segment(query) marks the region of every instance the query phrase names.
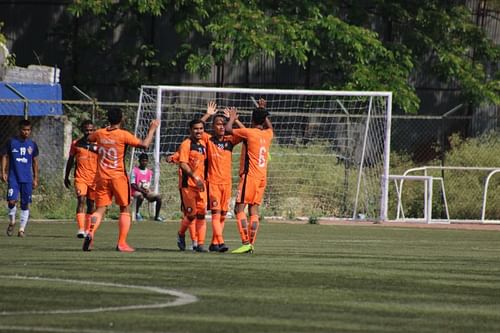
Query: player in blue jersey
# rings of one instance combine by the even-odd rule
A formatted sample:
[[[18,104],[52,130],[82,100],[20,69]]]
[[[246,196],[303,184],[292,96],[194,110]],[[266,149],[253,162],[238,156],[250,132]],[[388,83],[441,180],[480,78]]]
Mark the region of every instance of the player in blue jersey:
[[[37,144],[29,138],[31,134],[32,128],[31,121],[22,119],[19,123],[19,135],[10,139],[1,150],[1,172],[2,180],[8,183],[8,190],[7,195],[9,224],[7,230],[7,235],[12,236],[16,219],[16,204],[19,198],[21,202],[20,224],[18,234],[19,238],[24,236],[29,217],[29,207],[32,197],[32,190],[38,186],[38,161],[37,157],[39,153]]]

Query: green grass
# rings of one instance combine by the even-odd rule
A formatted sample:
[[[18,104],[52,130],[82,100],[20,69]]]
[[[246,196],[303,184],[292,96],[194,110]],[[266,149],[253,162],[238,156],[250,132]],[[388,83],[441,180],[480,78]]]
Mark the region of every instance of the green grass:
[[[133,225],[129,238],[130,243],[138,249],[132,254],[114,252],[117,229],[117,223],[106,221],[98,231],[93,252],[81,252],[81,241],[75,238],[76,228],[73,224],[60,222],[30,223],[26,238],[0,236],[0,331],[79,332],[385,332],[500,332],[500,232],[386,227],[338,226],[261,223],[255,254],[249,255],[180,253],[175,247],[176,222],[160,224],[148,222]],[[196,296],[199,302],[175,307],[89,313],[1,315],[7,311],[43,311],[88,309],[102,307],[158,303],[172,301],[175,297],[142,290],[89,284],[85,286],[66,281],[28,280],[16,279],[13,275],[158,287],[177,290]],[[227,244],[233,249],[239,245],[234,223],[230,220],[226,229]]]

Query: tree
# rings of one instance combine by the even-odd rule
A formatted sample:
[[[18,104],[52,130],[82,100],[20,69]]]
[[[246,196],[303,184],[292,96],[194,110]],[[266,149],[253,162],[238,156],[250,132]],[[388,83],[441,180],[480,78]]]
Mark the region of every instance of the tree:
[[[0,42],[1,44],[5,44],[6,43],[6,39],[4,35],[1,33],[1,29],[3,25],[3,22],[0,22]]]
[[[263,0],[147,0],[114,1],[110,0],[79,0],[70,5],[70,10],[77,18],[88,13],[104,18],[121,13],[136,17],[135,22],[139,23],[144,15],[167,17],[174,25],[181,43],[169,59],[157,59],[158,51],[150,44],[142,44],[139,48],[131,49],[125,58],[142,59],[142,69],[156,66],[165,70],[179,66],[192,73],[207,76],[213,67],[250,60],[260,55],[268,55],[287,63],[305,68],[306,72],[318,74],[306,84],[312,87],[352,90],[393,90],[395,104],[407,112],[417,112],[419,104],[414,85],[415,79],[421,72],[444,84],[452,83],[457,86],[464,101],[476,105],[483,102],[500,103],[498,72],[488,70],[488,65],[498,65],[500,50],[472,20],[472,12],[459,1],[431,0],[409,1],[387,0],[359,1],[351,0],[285,0],[281,1]],[[101,27],[113,29],[112,21],[101,18]],[[96,43],[103,40],[98,36]]]
[[[362,2],[358,11],[347,12],[351,15],[347,18],[351,24],[358,25],[367,24],[374,17],[380,17],[383,22],[383,30],[382,39],[387,48],[403,47],[403,52],[408,55],[415,67],[412,76],[423,75],[433,78],[444,84],[452,84],[457,86],[464,101],[474,105],[484,102],[492,102],[496,104],[500,102],[498,91],[499,87],[498,73],[486,69],[491,65],[498,65],[500,50],[485,34],[473,20],[471,11],[459,1],[432,0],[416,1],[382,1]],[[344,1],[345,7],[349,8],[351,1]],[[483,5],[489,1],[481,1]],[[493,6],[496,1],[490,1]]]
[[[5,35],[1,32],[3,24],[3,22],[0,22],[0,78],[2,78],[4,73],[5,68],[11,65],[14,65],[15,61],[15,57],[12,53],[11,55],[8,50],[6,45],[7,41]]]

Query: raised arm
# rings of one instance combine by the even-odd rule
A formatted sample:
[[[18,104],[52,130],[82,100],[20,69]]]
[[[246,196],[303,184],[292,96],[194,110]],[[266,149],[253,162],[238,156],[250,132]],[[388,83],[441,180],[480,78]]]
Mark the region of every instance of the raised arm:
[[[140,148],[147,149],[151,143],[153,139],[155,131],[159,127],[160,123],[160,120],[158,119],[154,119],[156,120],[152,120],[147,134],[146,136],[147,137],[143,139],[138,146]]]
[[[269,129],[273,130],[273,127],[268,115],[265,120],[264,124],[264,128],[267,129]]]
[[[235,109],[237,113],[237,109],[235,107],[231,107],[231,108],[226,107],[223,112],[225,117],[229,119],[230,117],[230,111],[231,109]],[[235,120],[233,125],[236,125],[236,127],[241,128],[246,128],[244,124],[239,120],[238,115],[237,118]]]
[[[215,101],[209,101],[207,104],[207,110],[205,114],[200,118],[201,121],[206,122],[210,117],[211,116],[215,115],[217,111],[217,103],[216,105]]]
[[[263,98],[260,98],[258,101],[258,109],[260,109],[263,111],[265,111],[267,105],[267,101]],[[264,127],[265,129],[269,129],[273,130],[273,127],[271,122],[269,118],[269,112],[268,115],[265,120],[263,128]]]
[[[238,117],[236,108],[232,107],[234,108],[229,109],[229,119],[227,123],[225,125],[225,133],[228,134],[232,134],[233,132],[233,125],[237,119]]]

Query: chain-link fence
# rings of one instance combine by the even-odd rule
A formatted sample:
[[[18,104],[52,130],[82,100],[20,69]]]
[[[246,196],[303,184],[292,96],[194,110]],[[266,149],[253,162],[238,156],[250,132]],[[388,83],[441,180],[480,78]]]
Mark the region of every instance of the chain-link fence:
[[[29,103],[56,103],[52,101],[28,101],[27,109],[28,119],[33,123],[32,138],[37,144],[40,152],[39,161],[40,185],[33,193],[32,217],[37,218],[73,218],[73,213],[77,207],[73,189],[66,189],[63,184],[65,166],[72,140],[81,137],[80,124],[85,120],[92,120],[98,128],[106,125],[106,110],[111,107],[119,107],[123,109],[126,120],[126,128],[133,131],[134,127],[137,104],[131,103],[98,103],[94,101],[56,101],[62,105],[63,115],[29,117]],[[17,135],[19,130],[18,124],[20,120],[24,119],[24,115],[16,116],[2,116],[1,113],[8,113],[9,107],[20,101],[18,100],[0,99],[0,146],[4,145],[10,137]],[[6,195],[6,184],[0,187],[0,194],[4,199]]]
[[[500,128],[499,124],[500,116],[497,106],[474,111],[473,115],[464,115],[466,110],[460,108],[441,116],[393,115],[391,134],[391,174],[401,174],[411,168],[422,166],[470,166],[500,168]],[[106,110],[112,107],[121,107],[126,117],[126,128],[134,132],[137,103],[109,103],[93,101],[60,101],[63,109],[63,116],[51,116],[29,117],[34,126],[32,136],[39,146],[40,152],[40,186],[34,193],[32,209],[34,218],[73,218],[76,202],[73,190],[68,190],[63,186],[64,169],[71,141],[81,136],[79,125],[83,120],[91,119],[99,128],[106,125]],[[481,214],[482,197],[484,192],[485,172],[442,170],[435,170],[435,175],[444,178],[447,198],[451,217],[455,219],[479,219]],[[421,216],[424,204],[422,184],[414,184],[408,183],[403,194],[405,205],[405,214],[408,218]],[[486,218],[500,220],[500,175],[492,178],[488,191],[488,205],[486,209]],[[9,138],[17,134],[18,128],[17,124],[22,116],[0,116],[0,145],[4,145]],[[162,193],[166,199],[164,215],[168,218],[178,217],[178,203],[169,203],[167,198],[176,198],[178,193]],[[435,188],[433,208],[437,217],[444,215],[444,200],[439,200],[441,193]],[[395,188],[391,185],[389,192],[389,219],[394,218],[396,210]],[[13,100],[0,100],[0,104],[3,108]],[[0,187],[0,195],[5,198],[6,185]],[[29,101],[41,103],[45,101]],[[161,189],[167,187],[162,184]]]
[[[444,178],[445,197],[439,187],[435,187],[433,193],[434,200],[433,204],[434,218],[445,218],[445,198],[449,207],[450,220],[481,220],[484,198],[486,198],[485,220],[500,220],[500,174],[490,179],[489,187],[485,187],[487,177],[492,170],[486,168],[500,168],[500,131],[499,122],[500,116],[498,107],[491,106],[475,110],[472,115],[467,115],[467,110],[458,107],[442,116],[393,116],[391,134],[391,174],[403,174],[410,169],[425,166],[440,166],[431,170],[421,170],[409,174],[412,175],[426,175]],[[405,216],[411,218],[422,218],[424,206],[424,183],[406,181],[402,200],[405,204]],[[391,183],[389,199],[389,218],[394,218],[396,213],[395,188]],[[460,167],[468,167],[467,171]]]

